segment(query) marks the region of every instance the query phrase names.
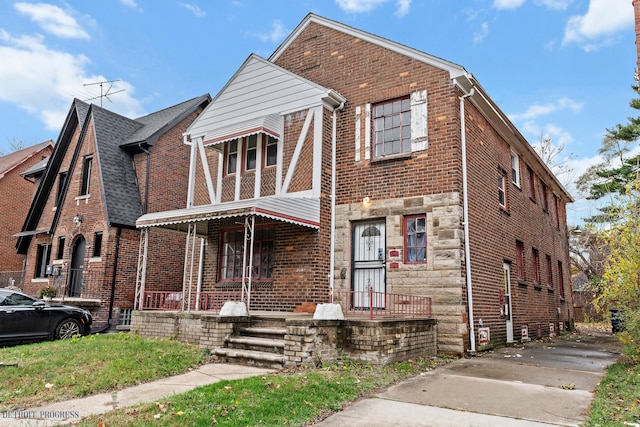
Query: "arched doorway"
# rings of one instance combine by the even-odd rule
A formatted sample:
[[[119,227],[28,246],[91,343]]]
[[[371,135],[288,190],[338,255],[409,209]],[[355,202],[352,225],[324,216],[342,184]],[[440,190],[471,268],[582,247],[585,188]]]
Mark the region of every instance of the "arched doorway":
[[[82,289],[83,271],[84,261],[86,250],[86,242],[83,236],[78,236],[73,244],[72,251],[68,282],[67,287],[68,291],[67,293],[69,297],[80,297]]]

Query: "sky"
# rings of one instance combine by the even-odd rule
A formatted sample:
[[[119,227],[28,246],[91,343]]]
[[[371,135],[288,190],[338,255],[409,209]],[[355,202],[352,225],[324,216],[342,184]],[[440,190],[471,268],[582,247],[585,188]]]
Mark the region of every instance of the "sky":
[[[633,93],[636,52],[632,0],[198,0],[120,0],[14,1],[0,0],[0,152],[9,153],[12,142],[30,146],[50,139],[56,141],[73,98],[91,102],[133,119],[206,93],[216,95],[252,52],[267,59],[306,15],[310,12],[403,44],[460,65],[475,76],[485,90],[533,146],[545,137],[562,150],[557,158],[574,171],[558,177],[576,201],[568,207],[568,222],[574,226],[596,211],[575,188],[573,182],[589,165],[599,162],[598,150],[606,130],[639,114],[629,106]]]

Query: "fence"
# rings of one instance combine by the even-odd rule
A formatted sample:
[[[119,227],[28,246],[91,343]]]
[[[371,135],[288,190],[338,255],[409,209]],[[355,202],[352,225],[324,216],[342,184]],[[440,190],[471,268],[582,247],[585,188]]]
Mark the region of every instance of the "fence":
[[[0,273],[0,288],[11,286],[17,287],[18,288],[23,289],[24,271],[5,271]]]
[[[226,301],[241,301],[241,291],[215,291],[213,292],[200,292],[199,294],[193,293],[190,301],[184,300],[184,310],[203,311],[218,313]],[[143,310],[182,310],[183,306],[183,296],[182,292],[170,291],[146,291],[144,295]]]
[[[426,318],[431,316],[432,299],[428,297],[377,292],[370,288],[369,290],[359,291],[346,290],[334,291],[334,303],[339,303],[345,316],[368,316],[370,320],[376,317]]]
[[[63,298],[68,297],[72,298],[97,299],[101,298],[100,292],[103,284],[101,282],[103,275],[100,271],[83,271],[83,269],[74,269],[70,268],[59,271],[59,275],[49,276],[53,279],[51,285],[57,289],[57,296]]]

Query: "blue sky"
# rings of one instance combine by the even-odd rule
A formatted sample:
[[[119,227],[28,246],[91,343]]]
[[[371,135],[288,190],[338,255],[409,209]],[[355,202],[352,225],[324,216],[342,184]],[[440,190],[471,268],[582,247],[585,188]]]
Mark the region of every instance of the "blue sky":
[[[632,0],[478,0],[458,1],[436,0],[172,0],[14,1],[0,0],[0,150],[7,152],[11,140],[30,145],[56,138],[73,97],[100,104],[101,81],[119,80],[102,85],[102,91],[113,95],[102,101],[104,107],[130,117],[140,116],[208,92],[214,96],[252,52],[267,58],[310,11],[317,14],[378,35],[461,65],[474,75],[501,109],[507,114],[532,145],[545,136],[566,147],[560,156],[573,155],[570,164],[576,175],[598,160],[597,153],[604,131],[638,113],[629,107],[636,60]],[[571,176],[559,176],[577,201],[568,212],[571,224],[592,213],[592,208],[573,188]]]

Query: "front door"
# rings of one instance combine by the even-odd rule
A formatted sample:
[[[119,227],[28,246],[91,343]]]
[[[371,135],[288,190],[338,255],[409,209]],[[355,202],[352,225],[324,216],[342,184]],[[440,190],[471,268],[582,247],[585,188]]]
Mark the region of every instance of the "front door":
[[[76,240],[73,246],[68,280],[67,295],[70,297],[80,297],[82,289],[83,273],[84,260],[86,251],[86,240],[80,235]]]
[[[510,269],[510,263],[506,262],[503,264],[504,290],[504,297],[503,314],[506,321],[506,338],[507,342],[514,342],[513,331],[512,309],[511,298]]]
[[[353,278],[352,289],[354,293],[353,308],[384,308],[386,287],[385,278],[386,267],[385,260],[386,244],[384,219],[375,221],[356,223],[353,229]],[[368,291],[373,290],[373,295]]]

